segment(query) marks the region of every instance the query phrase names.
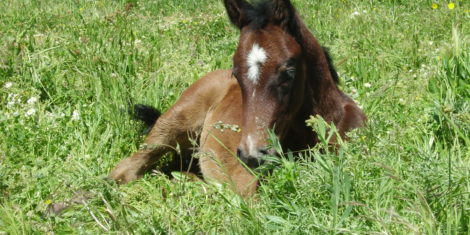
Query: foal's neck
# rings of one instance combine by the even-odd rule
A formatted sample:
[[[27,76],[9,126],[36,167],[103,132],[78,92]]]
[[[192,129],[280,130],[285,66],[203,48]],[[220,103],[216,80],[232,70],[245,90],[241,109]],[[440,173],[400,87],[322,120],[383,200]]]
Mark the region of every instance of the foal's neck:
[[[341,118],[343,110],[342,109],[342,100],[343,94],[338,88],[336,83],[333,78],[327,58],[323,49],[304,23],[303,23],[297,15],[298,27],[298,37],[303,50],[304,63],[306,67],[305,78],[305,88],[302,108],[299,110],[297,119],[308,119],[310,115],[320,115],[327,121],[337,124]],[[305,126],[305,122],[299,122],[300,124]]]

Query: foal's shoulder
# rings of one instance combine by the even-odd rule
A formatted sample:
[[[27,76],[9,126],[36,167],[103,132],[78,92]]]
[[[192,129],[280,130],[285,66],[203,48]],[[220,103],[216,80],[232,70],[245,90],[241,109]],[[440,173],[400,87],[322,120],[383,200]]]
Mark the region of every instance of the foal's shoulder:
[[[211,72],[207,74],[203,77],[201,79],[211,80],[215,80],[214,82],[218,81],[217,80],[230,79],[232,78],[232,70],[230,69],[221,70],[223,69],[219,70],[216,70]]]
[[[232,76],[232,70],[216,70],[214,71],[209,73],[204,76],[195,83],[200,83],[200,85],[205,87],[206,88],[211,88],[220,89],[227,88],[232,85],[237,84],[237,83],[236,79]]]
[[[234,87],[238,87],[238,84],[235,78],[233,78],[231,70],[216,70],[205,75],[195,82],[189,87],[184,91],[182,96],[185,100],[186,98],[193,99],[199,99],[199,102],[204,102],[214,104],[219,101],[224,97],[226,93]]]

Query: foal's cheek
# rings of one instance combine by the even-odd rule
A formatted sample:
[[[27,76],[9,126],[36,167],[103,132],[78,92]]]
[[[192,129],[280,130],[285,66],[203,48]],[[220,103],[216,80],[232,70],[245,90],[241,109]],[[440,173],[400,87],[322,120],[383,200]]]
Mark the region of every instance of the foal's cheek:
[[[290,104],[291,100],[290,91],[290,87],[284,87],[282,88],[277,88],[279,89],[277,97],[279,104],[279,109],[281,113],[285,113],[290,111]]]

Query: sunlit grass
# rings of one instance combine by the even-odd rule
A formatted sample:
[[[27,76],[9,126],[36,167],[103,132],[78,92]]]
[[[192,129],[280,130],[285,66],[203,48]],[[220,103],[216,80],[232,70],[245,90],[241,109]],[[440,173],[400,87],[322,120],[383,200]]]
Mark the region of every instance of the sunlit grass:
[[[158,173],[148,175],[143,179],[119,188],[103,179],[117,162],[137,149],[141,141],[141,124],[130,120],[127,110],[130,103],[146,103],[165,111],[174,103],[184,89],[201,76],[213,70],[231,68],[231,59],[238,40],[238,31],[229,24],[221,3],[207,0],[137,1],[49,1],[3,0],[0,6],[0,234],[64,233],[235,233],[239,234],[300,233],[467,234],[470,226],[470,145],[470,44],[469,3],[464,1],[311,1],[293,0],[307,24],[321,43],[330,48],[340,76],[342,89],[358,102],[369,118],[368,126],[350,133],[350,141],[336,152],[314,149],[279,159],[272,174],[264,177],[256,199],[244,201],[222,185],[214,185],[177,179],[171,180]],[[78,192],[86,192],[88,200],[75,203],[58,216],[47,214],[47,207],[53,203],[66,202]],[[295,157],[303,159],[295,162],[290,160]]]

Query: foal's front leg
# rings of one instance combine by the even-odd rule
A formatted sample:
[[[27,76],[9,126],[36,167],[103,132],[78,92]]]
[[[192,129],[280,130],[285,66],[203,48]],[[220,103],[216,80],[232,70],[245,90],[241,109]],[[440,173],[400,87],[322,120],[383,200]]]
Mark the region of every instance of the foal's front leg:
[[[144,148],[139,150],[131,156],[120,161],[119,163],[110,174],[109,178],[113,179],[120,184],[124,184],[136,179],[141,178],[144,174],[152,169],[165,153],[173,151],[178,141],[178,137],[180,137],[181,142],[186,142],[182,133],[178,133],[181,128],[171,128],[174,126],[182,124],[176,122],[169,117],[165,117],[164,114],[157,122],[145,139],[144,144]]]
[[[205,106],[201,104],[197,87],[192,86],[184,92],[181,98],[166,112],[157,120],[154,126],[144,141],[145,148],[138,151],[131,156],[121,161],[110,174],[109,178],[113,179],[122,184],[142,177],[147,172],[151,170],[161,158],[164,154],[175,150],[178,143],[183,151],[189,149],[191,145],[188,139],[188,134],[193,134],[198,132],[202,127],[205,115],[209,106]]]
[[[213,72],[198,80],[186,90],[183,93],[179,100],[166,112],[159,118],[149,134],[145,139],[145,143],[148,148],[140,150],[131,156],[121,161],[110,174],[109,178],[116,180],[119,183],[126,183],[135,179],[142,177],[145,172],[149,171],[164,154],[175,149],[178,142],[183,150],[191,147],[188,140],[188,133],[197,133],[201,131],[207,113],[210,108],[224,97],[230,84],[237,83],[234,79],[229,80],[231,77],[231,70],[219,70]]]

